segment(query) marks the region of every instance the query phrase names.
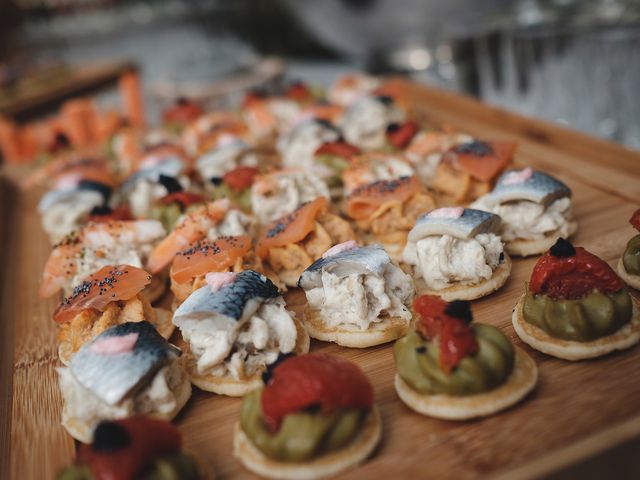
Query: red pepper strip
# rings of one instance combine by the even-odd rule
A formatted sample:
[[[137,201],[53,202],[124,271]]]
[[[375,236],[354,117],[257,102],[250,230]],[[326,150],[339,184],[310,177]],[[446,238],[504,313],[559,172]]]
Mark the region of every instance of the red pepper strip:
[[[326,154],[330,155],[334,155],[342,157],[347,160],[348,160],[353,156],[357,155],[361,153],[360,149],[352,145],[345,142],[341,142],[333,142],[325,143],[316,150],[315,155]]]
[[[321,412],[332,412],[340,408],[351,408],[370,409],[373,403],[373,390],[368,379],[359,367],[343,358],[320,353],[314,353],[301,356],[288,358],[274,368],[269,382],[262,392],[262,409],[265,422],[272,431],[277,431],[286,415],[311,407],[319,407]]]
[[[437,340],[439,347],[439,365],[445,372],[449,372],[458,365],[462,359],[477,352],[479,347],[472,329],[463,320],[448,315],[445,311],[449,304],[438,297],[425,294],[414,301],[414,310],[421,316],[416,325],[416,330],[427,340]]]
[[[390,131],[387,131],[387,140],[397,149],[404,149],[419,130],[419,125],[414,121],[410,120],[401,124],[396,128]]]
[[[250,187],[253,183],[254,179],[258,172],[258,168],[246,166],[240,166],[226,173],[223,177],[223,182],[236,192],[240,192]]]
[[[580,247],[575,247],[575,255],[561,258],[556,257],[547,252],[538,260],[532,272],[529,288],[533,294],[545,294],[554,300],[563,299],[575,299],[580,298],[597,290],[603,293],[609,293],[619,291],[623,286],[622,281],[608,264],[600,258]]]
[[[640,209],[637,209],[632,215],[629,221],[632,226],[637,230],[640,231]]]

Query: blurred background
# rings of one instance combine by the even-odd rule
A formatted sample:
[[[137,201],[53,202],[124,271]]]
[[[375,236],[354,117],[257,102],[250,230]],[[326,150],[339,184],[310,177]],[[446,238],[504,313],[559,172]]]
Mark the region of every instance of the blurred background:
[[[260,84],[295,79],[326,85],[339,74],[359,69],[375,73],[403,73],[425,83],[468,94],[521,113],[550,120],[636,148],[640,148],[640,111],[637,90],[640,80],[640,0],[148,0],[3,0],[0,4],[0,114],[18,123],[48,115],[66,99],[81,94],[93,94],[104,109],[119,101],[116,85],[123,71],[139,71],[147,118],[156,119],[163,107],[182,95],[214,106],[233,98],[240,90]]]

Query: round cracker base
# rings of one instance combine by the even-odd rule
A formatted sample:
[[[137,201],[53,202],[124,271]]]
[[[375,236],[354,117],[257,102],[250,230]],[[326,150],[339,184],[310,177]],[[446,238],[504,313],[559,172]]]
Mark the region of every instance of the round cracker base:
[[[511,407],[523,399],[535,387],[538,377],[538,372],[536,364],[528,354],[518,347],[514,346],[515,358],[513,371],[504,384],[488,392],[465,396],[455,396],[442,394],[432,395],[420,394],[413,389],[396,373],[394,384],[396,391],[400,398],[408,407],[421,414],[431,417],[448,420],[465,420],[488,416]]]
[[[551,233],[542,239],[536,240],[516,240],[505,242],[505,249],[508,254],[515,256],[525,257],[529,256],[542,254],[551,248],[562,235],[555,233]],[[567,238],[571,237],[577,230],[577,222],[570,222]]]
[[[364,331],[354,326],[342,326],[329,328],[325,326],[319,311],[311,307],[307,304],[304,310],[303,315],[305,325],[311,337],[322,341],[333,342],[344,347],[363,348],[383,344],[398,339],[406,334],[410,325],[410,320],[406,320],[399,317],[390,317],[380,322],[370,325],[369,329]]]
[[[448,302],[456,300],[474,300],[488,295],[500,289],[506,282],[511,272],[512,264],[509,254],[505,253],[503,263],[495,269],[491,278],[486,279],[475,285],[455,285],[439,290],[428,289],[422,278],[414,278],[414,282],[416,287],[416,296],[428,294],[437,296]]]
[[[72,417],[64,405],[62,415],[62,425],[73,438],[83,443],[91,443],[93,436],[93,431],[95,427],[76,417]],[[144,415],[151,417],[167,421],[171,421],[185,405],[191,395],[191,383],[186,372],[183,376],[183,380],[174,391],[176,399],[176,405],[171,411],[166,413],[156,412],[148,412]],[[104,418],[103,420],[111,420],[116,418]]]
[[[640,341],[640,316],[638,303],[632,296],[633,310],[631,322],[612,334],[592,341],[582,342],[559,339],[553,337],[543,330],[531,324],[524,319],[523,309],[525,294],[519,300],[512,314],[512,322],[514,329],[521,340],[533,348],[541,352],[561,359],[573,361],[599,357],[617,350],[623,350],[631,347]]]
[[[622,257],[620,258],[617,265],[617,272],[624,282],[631,287],[637,290],[640,290],[640,275],[635,275],[628,273],[624,265]]]
[[[196,368],[196,364],[192,357],[188,347],[183,350],[189,358],[188,365],[188,369],[191,376],[191,383],[202,390],[222,395],[236,397],[240,397],[257,388],[262,386],[262,377],[260,372],[245,380],[236,380],[229,375],[222,376],[206,375],[199,374]],[[310,346],[310,340],[309,335],[302,322],[296,319],[295,321],[297,332],[297,342],[294,351],[298,354],[308,353]]]
[[[239,421],[235,426],[234,437],[234,454],[248,470],[262,477],[289,480],[311,480],[333,476],[339,473],[357,466],[365,461],[373,453],[381,438],[382,428],[379,410],[374,406],[365,421],[359,434],[348,446],[310,461],[297,463],[283,462],[268,458],[261,451],[256,448],[240,427]]]
[[[156,316],[156,321],[152,323],[160,335],[164,338],[168,340],[176,329],[172,322],[172,313],[166,309],[160,308],[155,308]],[[72,356],[77,352],[72,350],[70,342],[61,342],[58,348],[58,355],[63,365],[68,366]]]

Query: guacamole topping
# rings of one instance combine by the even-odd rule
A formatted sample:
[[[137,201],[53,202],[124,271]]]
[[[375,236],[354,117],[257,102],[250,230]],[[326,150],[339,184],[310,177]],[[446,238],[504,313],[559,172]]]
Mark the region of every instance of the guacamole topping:
[[[265,387],[250,393],[244,398],[241,410],[240,425],[253,444],[267,456],[281,461],[294,462],[305,461],[342,448],[355,438],[373,405],[373,390],[366,376],[356,365],[342,358],[319,353],[300,356],[285,356],[269,366],[263,377]]]
[[[336,187],[342,185],[342,172],[349,166],[349,162],[344,158],[340,156],[324,153],[326,154],[318,154],[314,157],[316,162],[325,166],[331,169],[332,175],[328,178],[326,180],[329,187]]]
[[[626,290],[622,289],[617,292],[611,293],[604,293],[595,291],[578,299],[555,300],[544,294],[535,295],[530,291],[526,292],[523,310],[524,320],[542,329],[553,337],[566,340],[579,341],[591,341],[613,333],[626,324],[630,322],[632,314],[632,301]]]
[[[136,478],[140,480],[198,480],[201,478],[198,465],[193,457],[184,453],[176,453],[156,460],[143,472]],[[71,465],[63,470],[57,477],[58,480],[102,480],[92,475],[91,471],[87,466],[77,465]]]
[[[212,200],[216,200],[224,198],[228,198],[242,210],[247,213],[251,213],[251,193],[249,188],[239,192],[224,183],[220,184],[215,186],[212,190]]]
[[[478,345],[477,352],[462,359],[449,373],[440,366],[440,347],[438,342],[425,340],[417,331],[413,330],[394,344],[394,356],[399,376],[413,389],[421,394],[442,394],[458,396],[471,395],[489,391],[503,384],[512,372],[514,357],[513,347],[505,335],[495,327],[483,324],[474,324],[470,326]]]
[[[337,409],[329,413],[325,413],[314,407],[294,413],[288,414],[283,420],[277,432],[271,432],[264,420],[261,404],[262,389],[258,389],[246,395],[241,406],[240,421],[242,429],[256,447],[268,457],[276,460],[288,462],[299,462],[309,460],[330,452],[338,450],[352,441],[359,431],[361,425],[368,412],[361,409],[351,408]]]
[[[623,264],[625,269],[629,274],[636,275],[640,275],[640,235],[637,235],[630,240],[627,245],[623,257]]]
[[[197,463],[194,458],[180,451],[182,442],[180,433],[176,427],[167,422],[143,417],[131,417],[126,419],[101,422],[95,430],[92,444],[80,447],[75,465],[68,467],[59,474],[58,480],[131,480],[135,479],[148,480],[197,480],[201,477]]]

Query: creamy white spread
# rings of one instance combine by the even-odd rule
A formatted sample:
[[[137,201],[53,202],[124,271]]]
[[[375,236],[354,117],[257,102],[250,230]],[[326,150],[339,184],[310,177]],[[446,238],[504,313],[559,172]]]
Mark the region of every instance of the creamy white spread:
[[[297,126],[279,140],[278,145],[278,149],[282,156],[283,165],[291,167],[299,167],[307,169],[316,167],[313,160],[315,151],[325,143],[336,141],[340,134],[335,130],[315,121],[307,121]]]
[[[277,359],[279,353],[289,353],[295,349],[297,338],[297,330],[292,314],[286,310],[284,299],[278,298],[265,300],[253,315],[236,320],[212,313],[211,318],[181,318],[178,325],[185,340],[189,342],[191,351],[196,360],[198,374],[218,376],[230,375],[238,381],[253,375]]]
[[[415,242],[408,242],[403,253],[403,259],[405,263],[415,266],[415,274],[417,278],[422,278],[428,287],[437,290],[446,288],[454,284],[472,285],[489,278],[493,275],[493,271],[498,267],[503,249],[501,238],[492,233],[482,233],[470,239],[461,239],[446,235],[436,235],[428,236]]]
[[[252,185],[251,196],[252,211],[260,223],[264,224],[277,219],[293,211],[303,203],[311,201],[320,196],[329,197],[329,191],[325,182],[313,173],[297,169],[280,172],[282,173],[268,177],[263,182],[273,182],[273,184],[265,186],[260,180]]]
[[[308,289],[305,293],[310,306],[318,310],[326,326],[330,328],[345,325],[355,326],[360,330],[367,330],[371,324],[379,323],[390,317],[398,317],[411,321],[411,312],[407,306],[414,294],[414,286],[411,278],[400,270],[396,265],[389,263],[386,267],[382,277],[371,274],[355,273],[342,277],[326,271],[321,272],[322,285],[316,288]]]
[[[87,192],[84,194],[80,194],[72,200],[58,202],[50,206],[42,214],[42,222],[43,228],[48,235],[52,243],[56,243],[72,232],[81,228],[93,208],[102,205],[103,201],[103,196],[97,193]]]
[[[567,197],[558,199],[547,206],[526,200],[508,202],[500,204],[492,203],[490,195],[485,195],[474,202],[470,207],[494,213],[502,218],[500,235],[504,241],[511,241],[519,239],[530,240],[539,240],[550,234],[555,234],[566,238],[571,234],[572,224],[571,198]]]
[[[278,129],[283,130],[291,126],[294,122],[300,112],[300,105],[293,100],[285,98],[274,98],[269,100],[268,105],[269,109],[276,119]]]
[[[405,116],[404,113],[393,105],[388,105],[381,101],[375,97],[363,97],[348,110],[344,117],[342,128],[346,141],[364,150],[374,150],[384,148],[386,141],[386,129],[389,124],[396,123],[403,121]]]
[[[203,179],[208,180],[214,177],[221,178],[226,173],[238,167],[243,166],[255,167],[259,164],[257,157],[245,143],[241,141],[237,141],[230,144],[219,147],[202,155],[197,161],[197,169]]]
[[[59,384],[64,400],[64,416],[76,418],[82,422],[94,427],[101,421],[105,420],[125,418],[135,415],[156,414],[168,414],[176,409],[178,400],[174,393],[178,386],[184,382],[184,371],[179,358],[158,371],[146,387],[134,395],[126,398],[114,405],[110,405],[104,402],[77,381],[73,375],[70,368],[58,368]]]
[[[207,235],[207,239],[214,240],[222,236],[233,236],[248,235],[250,230],[252,221],[251,218],[240,210],[235,208],[231,208],[226,213],[222,221],[214,225],[210,225]]]
[[[440,151],[434,152],[424,155],[418,153],[409,147],[405,154],[408,159],[414,166],[417,175],[422,184],[427,186],[431,185],[436,174],[437,169],[441,162],[445,152],[452,147],[461,144],[472,142],[474,138],[467,134],[456,134],[450,136],[448,141],[442,147]],[[420,141],[420,135],[417,135],[415,141]]]
[[[135,218],[149,218],[152,208],[158,200],[162,198],[168,194],[167,189],[160,183],[156,180],[150,179],[140,179],[135,184],[129,194],[128,199],[129,208]],[[190,186],[190,181],[187,176],[182,175],[176,178],[184,190],[188,190]]]
[[[327,97],[331,103],[334,103],[344,107],[350,106],[362,97],[376,89],[380,85],[380,81],[376,78],[368,75],[358,74],[349,74],[341,78],[331,86],[328,92]]]

